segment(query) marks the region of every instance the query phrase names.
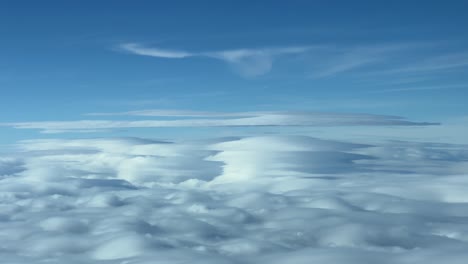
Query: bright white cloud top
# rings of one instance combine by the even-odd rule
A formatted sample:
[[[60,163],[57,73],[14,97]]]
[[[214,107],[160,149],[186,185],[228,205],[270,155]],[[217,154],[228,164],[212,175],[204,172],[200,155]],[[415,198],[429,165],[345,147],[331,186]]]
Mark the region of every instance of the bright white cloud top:
[[[0,232],[2,260],[6,263],[109,263],[305,263],[316,262],[339,263],[358,263],[373,261],[381,263],[463,263],[468,258],[467,247],[468,196],[466,192],[468,160],[468,146],[442,143],[418,143],[403,141],[381,141],[377,144],[328,140],[304,136],[271,135],[248,137],[214,138],[204,140],[162,141],[135,138],[119,139],[85,139],[29,140],[18,143],[15,152],[0,156]]]

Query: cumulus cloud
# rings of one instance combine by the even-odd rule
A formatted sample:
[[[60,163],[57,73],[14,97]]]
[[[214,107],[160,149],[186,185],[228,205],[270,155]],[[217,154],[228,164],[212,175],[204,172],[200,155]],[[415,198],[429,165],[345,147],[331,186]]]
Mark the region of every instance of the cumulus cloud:
[[[133,121],[125,120],[89,120],[67,121],[47,121],[6,123],[0,124],[0,126],[7,126],[19,129],[39,129],[46,133],[81,132],[94,132],[108,129],[123,128],[145,128],[178,127],[241,127],[270,126],[384,126],[418,126],[437,125],[439,123],[407,121],[400,117],[393,116],[362,114],[325,113],[303,112],[235,112],[231,113],[176,111],[148,110],[146,111],[139,111],[110,114],[93,114],[96,115],[123,115],[140,116],[171,117],[174,119],[164,120],[158,120],[150,119]],[[201,118],[181,119],[176,119],[176,117],[199,117]]]
[[[119,46],[122,49],[128,52],[138,55],[170,59],[180,59],[192,57],[203,57],[217,59],[226,62],[236,71],[242,75],[248,77],[261,75],[270,71],[272,67],[275,57],[290,54],[298,54],[306,52],[312,48],[308,46],[296,47],[270,48],[258,49],[242,49],[200,52],[191,52],[176,50],[170,50],[151,47],[147,47],[143,45],[135,43],[126,43]]]
[[[0,255],[4,263],[155,263],[313,263],[464,263],[468,256],[466,252],[468,228],[463,223],[468,220],[466,191],[468,159],[468,145],[405,141],[353,142],[328,140],[304,136],[271,136],[213,138],[206,140],[174,141],[133,138],[30,140],[18,142],[15,151],[0,157]]]

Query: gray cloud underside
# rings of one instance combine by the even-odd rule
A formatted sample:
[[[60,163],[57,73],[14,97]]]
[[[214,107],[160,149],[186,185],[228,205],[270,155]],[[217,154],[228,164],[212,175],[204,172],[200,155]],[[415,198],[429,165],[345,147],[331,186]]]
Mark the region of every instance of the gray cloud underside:
[[[143,139],[29,140],[18,143],[16,152],[0,156],[0,255],[3,263],[133,263],[137,264],[156,263],[274,263],[328,263],[345,264],[378,263],[433,263],[464,264],[468,258],[467,247],[468,196],[466,192],[468,160],[468,146],[460,145],[391,141],[372,144],[326,140],[302,136],[262,136],[257,137],[217,138],[195,141],[160,141]]]

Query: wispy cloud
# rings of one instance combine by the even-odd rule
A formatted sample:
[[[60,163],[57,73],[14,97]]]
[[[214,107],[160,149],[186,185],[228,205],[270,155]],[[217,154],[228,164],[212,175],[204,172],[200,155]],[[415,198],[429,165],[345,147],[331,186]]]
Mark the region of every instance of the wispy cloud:
[[[150,48],[134,43],[128,43],[120,45],[120,49],[121,48],[129,52],[139,55],[155,57],[175,59],[182,58],[197,56],[197,54],[188,52],[171,50],[155,48]]]
[[[372,75],[400,75],[423,76],[438,72],[454,71],[468,67],[468,53],[462,50],[441,53],[439,48],[445,44],[434,42],[406,42],[404,43],[382,43],[374,45],[352,45],[340,44],[291,46],[287,47],[271,48],[237,49],[212,51],[192,52],[183,50],[163,49],[156,47],[149,47],[136,43],[126,43],[119,46],[123,50],[133,54],[167,59],[208,58],[219,60],[226,63],[242,76],[249,77],[262,75],[267,73],[272,69],[275,59],[285,55],[304,54],[307,60],[303,61],[305,67],[311,67],[308,76],[314,79],[327,78],[350,72],[363,74],[367,76]]]
[[[335,51],[331,51],[326,58],[323,58],[323,62],[318,65],[316,70],[312,73],[311,78],[323,78],[327,77],[334,76],[341,73],[351,71],[377,62],[383,59],[382,51],[378,52],[372,49],[362,48],[357,50]]]
[[[468,67],[468,52],[461,50],[455,50],[448,52],[440,52],[439,48],[445,46],[441,43],[429,43],[409,42],[411,43],[387,44],[380,44],[373,46],[346,46],[328,47],[322,50],[322,54],[316,58],[317,62],[310,76],[313,78],[323,78],[335,76],[343,73],[354,72],[364,76],[377,75],[418,76],[432,76],[435,72],[439,73],[463,69]]]
[[[142,116],[165,117],[250,117],[262,115],[267,114],[277,114],[281,112],[262,111],[248,112],[217,112],[203,111],[181,110],[152,109],[148,109],[146,110],[142,110],[122,112],[116,112],[94,113],[89,113],[85,115],[92,116]]]
[[[199,52],[191,52],[179,50],[162,49],[154,47],[147,47],[143,45],[135,43],[126,43],[120,45],[120,48],[128,52],[138,55],[170,59],[182,59],[192,57],[201,57],[217,59],[226,62],[242,75],[248,77],[261,75],[270,71],[274,60],[277,56],[291,54],[298,54],[303,53],[311,49],[313,47],[306,46],[274,48],[252,49],[241,49]]]
[[[451,54],[438,56],[426,59],[419,63],[406,67],[394,71],[411,72],[422,72],[433,71],[450,70],[459,68],[468,67],[468,53],[457,53],[455,54]]]
[[[407,121],[400,117],[392,116],[364,114],[318,113],[310,112],[250,112],[228,113],[178,111],[170,111],[152,110],[147,111],[118,113],[122,115],[165,117],[198,117],[189,119],[153,120],[94,120],[60,121],[22,122],[10,123],[4,123],[0,125],[20,129],[38,129],[45,133],[78,132],[91,132],[109,129],[126,128],[151,128],[174,127],[229,127],[284,126],[316,126],[320,127],[335,126],[414,126],[437,125],[437,123],[419,122]]]
[[[430,86],[410,87],[393,88],[389,89],[384,89],[372,91],[371,93],[385,93],[396,92],[415,91],[435,90],[453,89],[462,88],[468,88],[468,85],[462,85],[450,85]]]
[[[314,66],[314,71],[311,75],[312,78],[324,78],[334,76],[342,73],[354,71],[372,65],[381,65],[387,63],[391,58],[407,51],[427,45],[426,43],[401,43],[397,44],[388,44],[352,46],[328,46],[321,51],[318,58],[318,63]]]
[[[454,71],[466,68],[468,68],[468,53],[464,52],[457,52],[455,53],[444,54],[434,55],[426,55],[426,56],[412,61],[408,61],[403,66],[401,63],[388,68],[383,70],[375,71],[371,71],[368,73],[374,75],[377,74],[403,74],[412,76],[425,75],[437,73],[444,73],[448,71]]]

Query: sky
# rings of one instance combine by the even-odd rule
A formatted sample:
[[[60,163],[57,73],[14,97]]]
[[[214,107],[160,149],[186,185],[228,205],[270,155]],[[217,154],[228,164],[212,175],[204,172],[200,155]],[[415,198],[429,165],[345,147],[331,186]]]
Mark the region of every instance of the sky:
[[[399,116],[430,122],[441,122],[466,116],[467,74],[468,67],[466,1],[443,3],[439,1],[396,1],[391,3],[375,1],[293,1],[287,4],[282,1],[252,1],[248,3],[233,1],[174,1],[162,3],[150,1],[79,2],[45,1],[36,3],[27,1],[2,1],[0,12],[0,33],[4,36],[0,44],[0,83],[1,91],[0,118],[3,123],[42,121],[63,121],[115,119],[116,117],[89,116],[88,113],[107,113],[154,109],[224,112],[255,111],[302,111],[367,113]],[[10,141],[36,135],[38,131],[13,131],[7,127],[1,129],[1,136]]]
[[[140,264],[158,263],[275,264],[335,263],[340,264],[385,263],[465,264],[468,257],[468,194],[468,103],[468,1],[300,1],[212,1],[87,1],[45,1],[0,0],[0,259],[7,264],[40,263],[105,263]]]

